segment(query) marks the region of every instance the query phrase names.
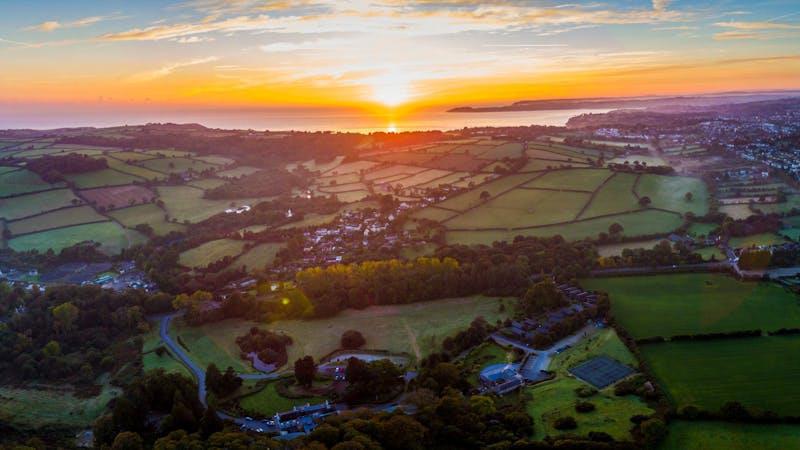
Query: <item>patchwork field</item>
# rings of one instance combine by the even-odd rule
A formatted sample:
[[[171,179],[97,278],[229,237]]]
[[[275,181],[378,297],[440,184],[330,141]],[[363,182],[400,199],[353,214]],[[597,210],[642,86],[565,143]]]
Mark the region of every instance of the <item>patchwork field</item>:
[[[64,187],[64,183],[59,183],[55,185],[51,185],[43,180],[36,174],[24,169],[2,173],[0,176],[0,197],[5,197],[22,194],[41,191],[58,187]]]
[[[448,242],[467,244],[488,244],[494,241],[510,240],[517,236],[552,236],[558,234],[569,240],[593,238],[602,232],[607,232],[610,224],[619,223],[624,227],[624,236],[637,236],[671,232],[683,223],[683,213],[690,210],[703,215],[708,207],[708,191],[699,179],[613,172],[607,169],[583,168],[512,174],[476,186],[470,190],[414,213],[411,218],[429,218],[445,225]],[[649,207],[641,207],[638,197],[647,195],[652,201]],[[684,197],[687,191],[693,193],[693,201],[687,201]],[[465,185],[463,179],[455,185]]]
[[[31,217],[7,223],[7,227],[13,236],[42,231],[57,228],[88,223],[107,221],[107,218],[97,213],[94,209],[89,206],[80,206],[62,209]]]
[[[227,200],[209,200],[203,198],[204,190],[188,186],[159,186],[156,189],[160,199],[164,202],[166,211],[171,218],[175,218],[180,222],[188,221],[191,223],[199,222],[219,213],[231,207],[231,203],[236,205],[253,204],[253,200],[249,199],[245,199],[233,201]]]
[[[195,327],[189,327],[178,324],[173,333],[181,338],[188,347],[193,358],[203,367],[212,361],[222,368],[231,365],[238,370],[253,370],[245,367],[248,363],[239,359],[239,350],[234,338],[242,335],[254,325],[276,331],[285,332],[293,338],[294,344],[288,347],[290,362],[306,355],[311,355],[316,359],[338,348],[340,337],[345,330],[354,329],[362,332],[367,341],[365,348],[409,353],[418,359],[438,350],[444,338],[468,327],[471,321],[478,316],[482,316],[491,323],[509,316],[508,312],[499,312],[499,301],[495,298],[479,296],[475,296],[403,305],[370,307],[363,310],[347,310],[334,317],[322,320],[302,321],[298,320],[274,322],[266,326],[255,322],[231,320]]]
[[[86,190],[81,191],[80,195],[87,200],[88,203],[98,208],[109,210],[131,206],[135,204],[148,203],[155,199],[155,194],[145,187],[134,185],[121,186]]]
[[[774,245],[785,243],[786,241],[782,236],[772,233],[763,233],[754,235],[742,237],[735,237],[730,239],[728,243],[731,248],[745,248]]]
[[[134,182],[141,182],[145,179],[139,177],[124,173],[111,169],[104,169],[96,171],[78,174],[71,174],[65,175],[65,178],[71,182],[79,189],[86,189],[109,186],[116,186],[132,184]]]
[[[261,170],[261,169],[255,167],[245,166],[239,166],[234,168],[218,172],[216,174],[221,177],[226,178],[237,178],[255,173]]]
[[[764,331],[795,327],[800,323],[800,307],[795,296],[778,285],[771,283],[740,282],[729,276],[718,274],[678,274],[669,275],[587,279],[581,282],[584,288],[605,291],[610,294],[612,311],[619,323],[635,338],[705,333],[727,332],[760,328]]]
[[[146,204],[114,210],[107,214],[127,228],[133,228],[137,225],[142,224],[150,225],[156,235],[165,235],[173,231],[181,232],[185,230],[185,225],[169,222],[165,220],[166,212],[154,204]]]
[[[76,205],[82,202],[79,198],[74,195],[70,189],[57,189],[14,197],[4,199],[0,199],[0,216],[8,220],[13,220],[57,209]]]
[[[278,252],[286,246],[284,243],[263,243],[256,246],[242,254],[232,263],[231,268],[244,268],[251,272],[255,270],[263,270],[268,265],[273,263]]]
[[[93,241],[102,243],[101,250],[108,254],[117,254],[122,249],[147,240],[144,236],[131,230],[126,230],[115,223],[110,221],[99,223],[79,225],[20,236],[9,240],[7,245],[16,251],[38,250],[40,253],[52,248],[56,253],[65,248],[86,241]]]
[[[598,251],[599,255],[604,257],[615,256],[621,256],[624,249],[651,249],[662,241],[664,239],[653,239],[651,240],[630,242],[611,244],[606,244],[598,246]]]
[[[128,164],[111,158],[105,158],[109,165],[109,167],[119,172],[144,179],[153,181],[166,179],[165,174],[132,164]]]
[[[800,386],[796,381],[800,373],[800,336],[765,337],[706,341],[701,343],[687,342],[673,342],[644,345],[640,347],[643,356],[670,397],[678,408],[688,405],[695,405],[706,410],[716,410],[729,401],[738,401],[747,406],[772,411],[780,415],[797,416],[800,412],[800,405],[796,400],[800,392]]]
[[[180,264],[186,267],[195,268],[202,268],[227,256],[233,257],[238,255],[242,252],[246,242],[241,240],[225,239],[221,239],[213,241],[207,242],[199,246],[181,253],[179,260]]]

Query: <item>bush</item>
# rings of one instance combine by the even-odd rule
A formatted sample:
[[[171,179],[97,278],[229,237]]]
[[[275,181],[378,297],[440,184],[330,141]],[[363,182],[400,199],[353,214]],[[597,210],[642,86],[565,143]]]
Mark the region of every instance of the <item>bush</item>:
[[[598,391],[595,389],[589,386],[582,386],[575,389],[575,391],[576,395],[581,398],[587,398],[595,395]]]
[[[593,411],[597,408],[596,407],[593,403],[584,401],[579,401],[575,404],[575,408],[576,412],[581,413],[588,413]]]
[[[577,428],[577,423],[574,418],[570,416],[560,417],[554,421],[554,428],[558,430],[572,430]]]
[[[614,438],[608,434],[609,433],[593,431],[588,433],[589,439],[596,442],[614,442]]]
[[[358,331],[354,330],[347,330],[342,334],[340,343],[342,348],[347,349],[357,349],[365,345],[366,341],[362,334]]]

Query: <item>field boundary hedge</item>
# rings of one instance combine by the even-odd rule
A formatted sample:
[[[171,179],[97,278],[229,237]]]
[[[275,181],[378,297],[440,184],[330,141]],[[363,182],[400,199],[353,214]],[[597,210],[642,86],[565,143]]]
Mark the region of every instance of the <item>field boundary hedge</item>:
[[[12,236],[12,240],[14,238],[35,234],[42,233],[68,228],[87,225],[103,223],[111,222],[116,223],[116,222],[110,219],[106,218],[103,220],[99,220],[88,222],[59,226],[42,230],[31,232],[16,234]]]
[[[617,175],[617,172],[611,171],[611,175],[608,177],[601,183],[597,186],[586,203],[581,210],[577,213],[573,222],[580,220],[581,216],[585,213],[595,199],[599,192],[604,187]]]
[[[24,220],[33,218],[47,214],[64,210],[74,208],[78,208],[86,206],[92,206],[79,197],[83,203],[76,205],[72,205],[64,206],[45,211],[22,217],[17,218],[12,220],[7,220],[7,223],[11,223]]]

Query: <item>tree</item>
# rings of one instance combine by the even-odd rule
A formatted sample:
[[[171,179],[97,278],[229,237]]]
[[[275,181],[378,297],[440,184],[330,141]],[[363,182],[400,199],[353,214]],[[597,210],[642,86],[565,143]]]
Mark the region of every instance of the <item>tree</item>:
[[[137,433],[129,431],[125,431],[118,434],[114,440],[111,449],[114,450],[143,450],[143,441],[141,437]]]
[[[383,442],[386,447],[391,450],[412,450],[425,448],[425,440],[426,428],[417,421],[411,417],[406,415],[396,415],[384,423],[383,430]]]
[[[53,308],[52,311],[53,316],[56,322],[56,326],[58,330],[63,333],[70,331],[79,315],[80,309],[68,301]]]
[[[365,345],[366,341],[362,334],[356,330],[347,330],[342,335],[340,344],[342,348],[347,349],[356,349],[361,347]]]
[[[652,202],[652,201],[649,196],[644,196],[639,199],[639,205],[644,208],[648,207]]]
[[[317,368],[312,356],[307,355],[297,360],[294,364],[295,377],[299,385],[306,387],[311,387]]]
[[[691,192],[686,192],[684,197],[687,202],[691,202],[693,199],[693,193]]]
[[[565,299],[563,295],[557,288],[551,278],[545,278],[528,289],[522,299],[521,304],[524,313],[528,315],[535,315],[542,312],[556,308],[565,304]]]
[[[558,430],[571,430],[577,428],[577,423],[575,419],[569,415],[565,417],[560,417],[555,420],[554,424],[554,428]]]
[[[480,199],[483,201],[487,201],[491,198],[491,194],[487,191],[482,191],[480,194]]]
[[[616,223],[612,223],[609,227],[608,230],[611,235],[617,235],[623,232],[624,231],[624,227],[620,224],[615,222]]]
[[[655,446],[665,438],[668,432],[668,428],[662,420],[657,418],[651,418],[641,423],[640,428],[644,442],[649,446],[654,448]]]
[[[61,347],[58,342],[53,340],[54,341],[50,341],[43,347],[42,352],[45,356],[50,357],[55,357],[61,355]]]

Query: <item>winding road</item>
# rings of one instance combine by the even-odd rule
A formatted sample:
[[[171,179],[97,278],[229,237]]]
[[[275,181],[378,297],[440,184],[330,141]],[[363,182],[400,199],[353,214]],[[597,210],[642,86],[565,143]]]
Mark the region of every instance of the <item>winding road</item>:
[[[183,313],[173,313],[160,317],[159,334],[161,339],[169,349],[191,372],[197,380],[198,388],[198,397],[203,406],[207,408],[207,400],[206,377],[205,370],[196,364],[182,347],[176,343],[169,334],[169,327],[172,320]],[[219,418],[225,420],[229,420],[239,425],[243,428],[258,432],[263,431],[281,431],[269,422],[263,420],[256,420],[245,417],[238,417],[232,416],[223,412],[216,412]],[[241,378],[247,380],[260,380],[275,379],[281,376],[275,373],[261,374],[236,374]]]

